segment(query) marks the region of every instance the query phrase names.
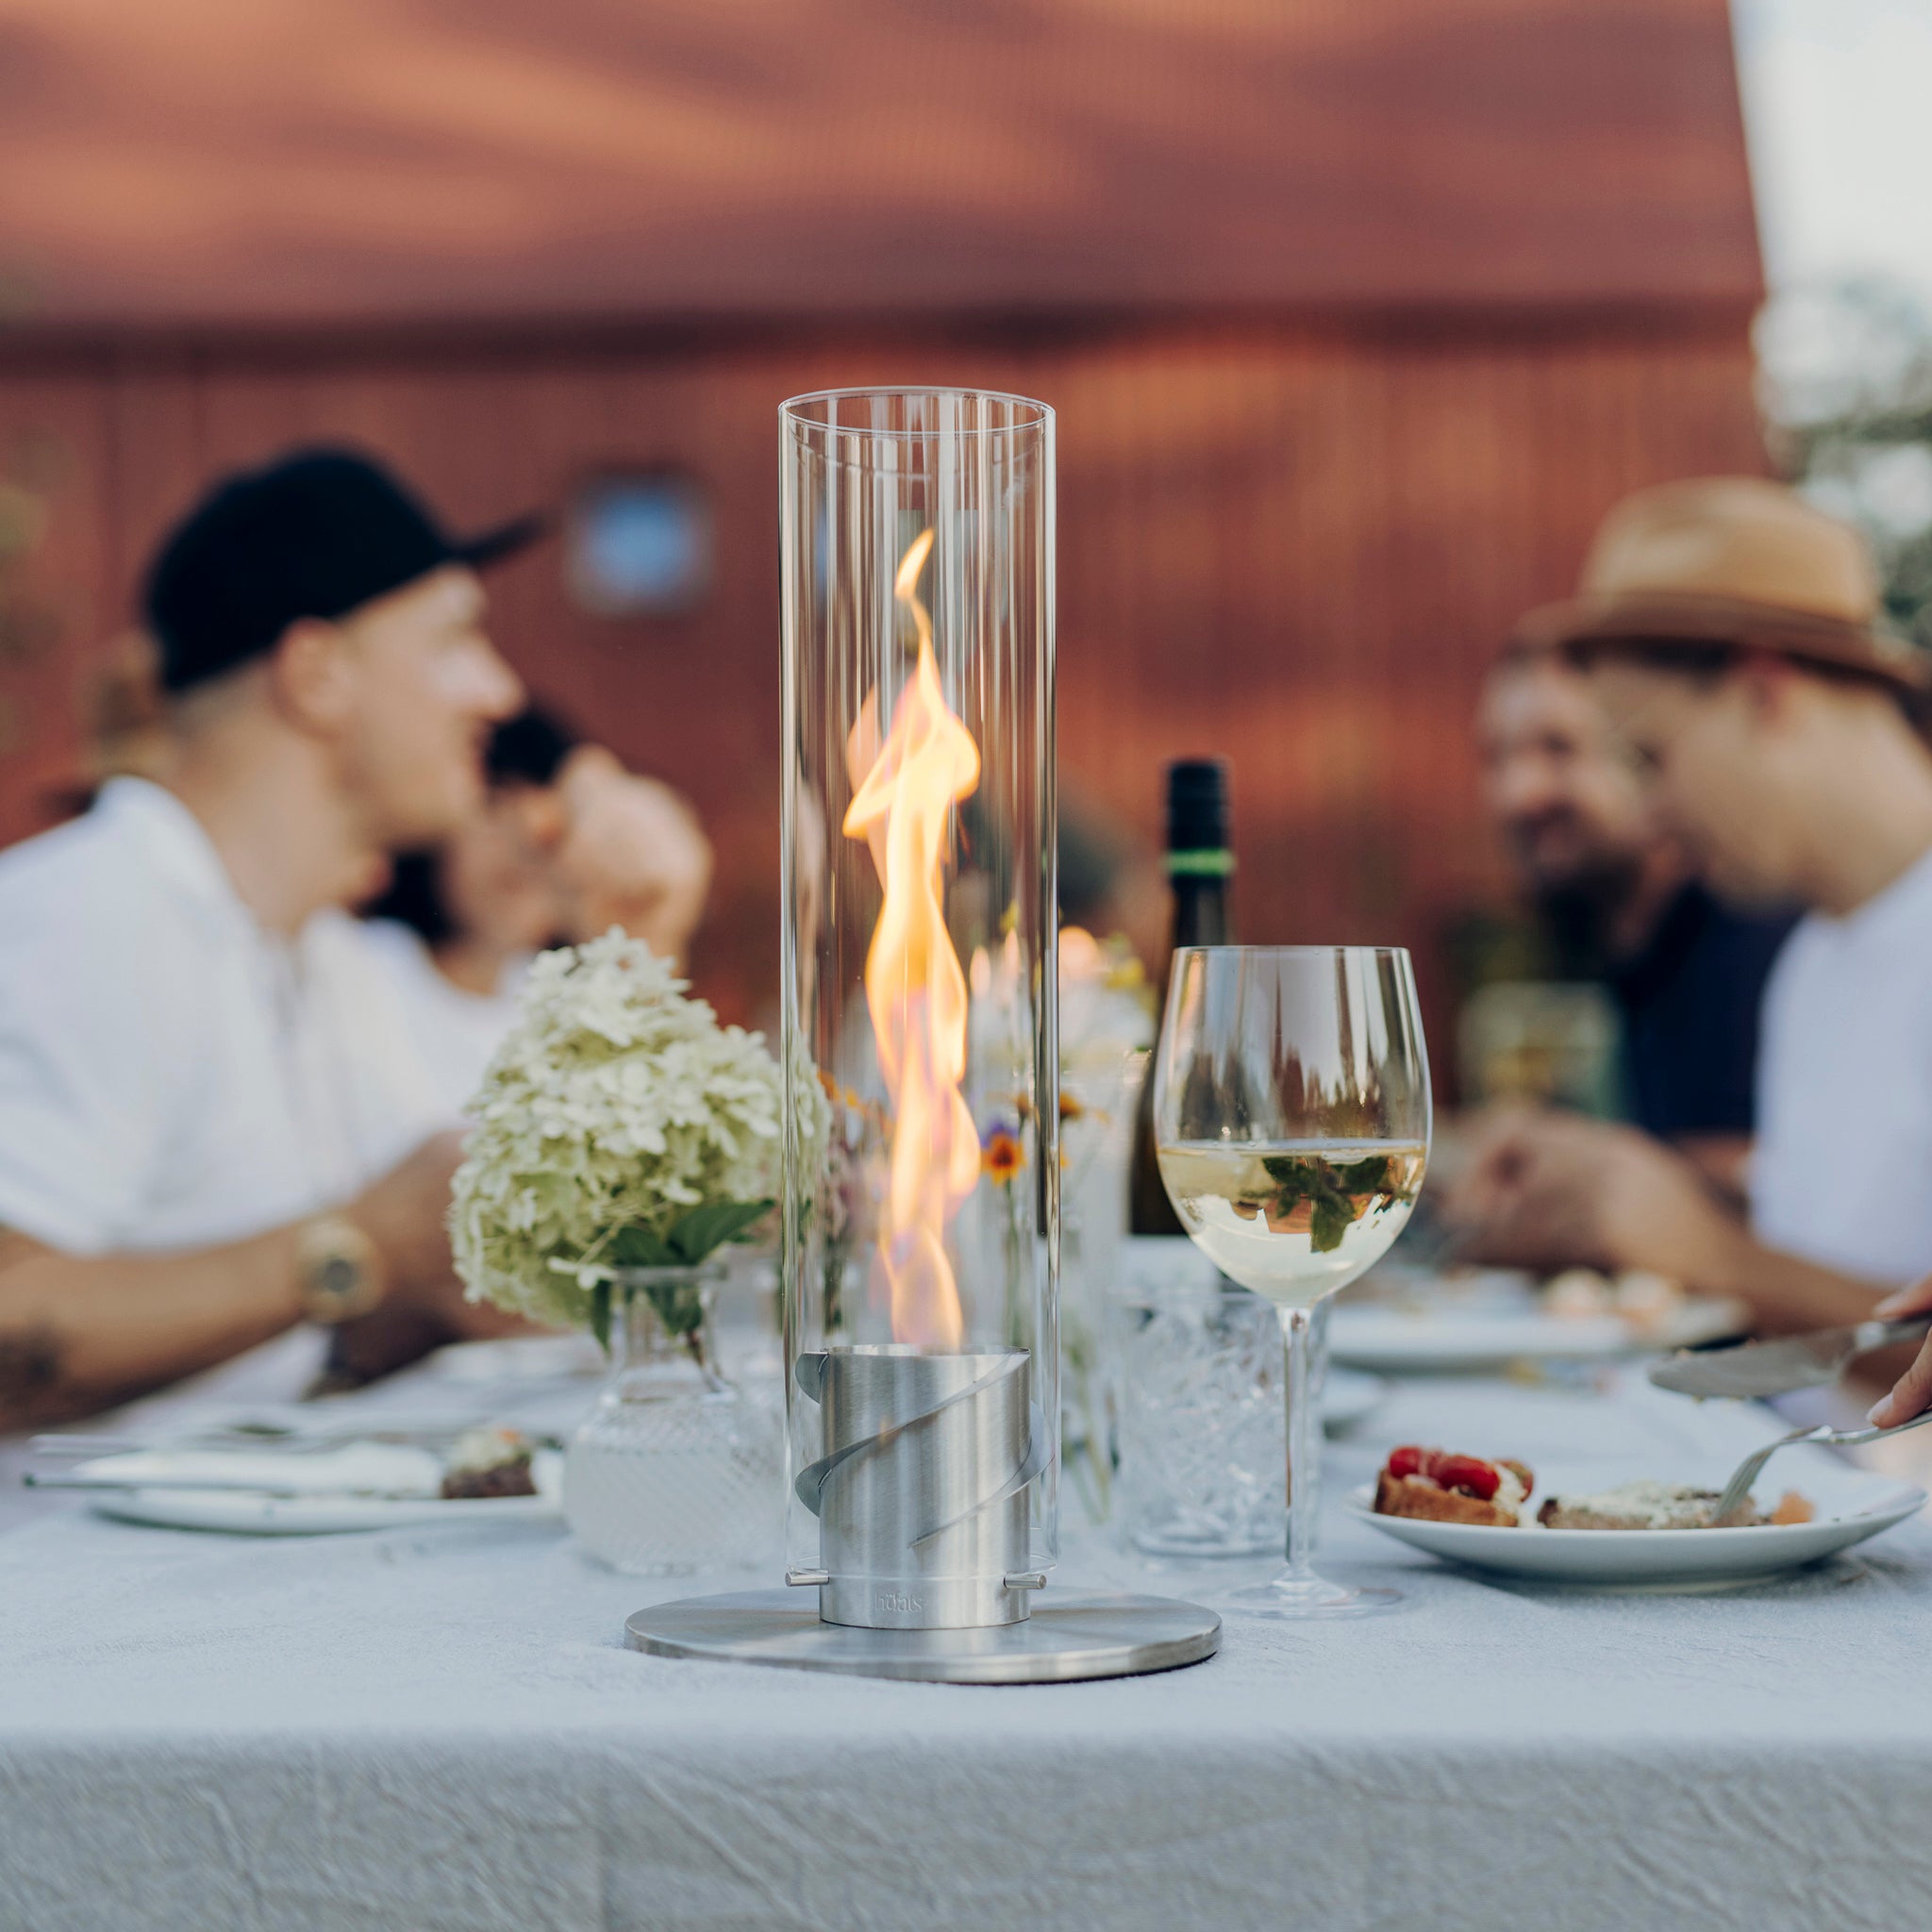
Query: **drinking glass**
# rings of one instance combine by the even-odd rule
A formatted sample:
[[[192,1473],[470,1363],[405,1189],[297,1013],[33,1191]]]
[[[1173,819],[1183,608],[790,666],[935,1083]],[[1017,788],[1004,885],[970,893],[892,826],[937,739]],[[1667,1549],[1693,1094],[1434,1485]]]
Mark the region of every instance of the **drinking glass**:
[[[1124,1541],[1144,1556],[1192,1560],[1262,1557],[1282,1545],[1286,1512],[1281,1343],[1274,1312],[1266,1301],[1216,1274],[1207,1282],[1172,1282],[1144,1292],[1118,1294],[1110,1306],[1109,1340],[1118,1396],[1117,1513]]]
[[[1155,1133],[1161,1177],[1187,1233],[1221,1271],[1274,1304],[1285,1342],[1289,1524],[1286,1569],[1269,1583],[1233,1593],[1240,1608],[1287,1620],[1362,1614],[1400,1601],[1394,1591],[1346,1588],[1313,1569],[1320,1420],[1308,1390],[1312,1311],[1382,1257],[1408,1220],[1426,1168],[1431,1123],[1430,1084],[1409,956],[1396,947],[1226,947],[1186,948],[1175,953],[1155,1070]]]

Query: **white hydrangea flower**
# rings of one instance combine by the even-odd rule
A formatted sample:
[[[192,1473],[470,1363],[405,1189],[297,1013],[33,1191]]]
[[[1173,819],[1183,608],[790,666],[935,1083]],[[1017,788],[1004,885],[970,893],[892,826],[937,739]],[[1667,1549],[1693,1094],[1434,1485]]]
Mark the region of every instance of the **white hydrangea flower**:
[[[608,1250],[621,1231],[634,1227],[662,1241],[693,1208],[769,1202],[777,1193],[782,1107],[781,1071],[758,1034],[720,1025],[709,1004],[686,996],[687,984],[643,944],[615,929],[583,946],[544,953],[532,965],[514,1028],[501,1045],[469,1110],[476,1125],[455,1178],[449,1223],[456,1267],[470,1295],[551,1324],[583,1324],[591,1319],[591,1291],[608,1275]]]

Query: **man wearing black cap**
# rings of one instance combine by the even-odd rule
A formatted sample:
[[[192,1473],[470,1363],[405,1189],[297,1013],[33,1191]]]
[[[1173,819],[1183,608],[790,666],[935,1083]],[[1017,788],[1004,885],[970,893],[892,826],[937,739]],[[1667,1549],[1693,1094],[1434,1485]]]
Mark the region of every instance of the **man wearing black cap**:
[[[388,854],[445,837],[479,802],[483,738],[522,701],[521,685],[485,636],[479,568],[529,541],[527,523],[458,542],[382,468],[350,452],[316,449],[225,480],[168,538],[146,583],[146,617],[158,648],[174,749],[165,784],[114,779],[88,816],[0,856],[0,1425],[86,1409],[230,1358],[308,1319],[332,1324],[372,1313],[477,1329],[451,1274],[442,1221],[458,1146],[389,983],[341,907],[380,881]]]

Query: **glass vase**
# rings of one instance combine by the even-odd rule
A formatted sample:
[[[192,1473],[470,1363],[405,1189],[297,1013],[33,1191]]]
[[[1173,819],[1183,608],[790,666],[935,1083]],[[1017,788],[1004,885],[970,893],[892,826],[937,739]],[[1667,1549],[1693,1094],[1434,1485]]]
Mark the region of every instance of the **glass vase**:
[[[628,1574],[669,1575],[770,1561],[781,1532],[777,1498],[782,1462],[781,1426],[775,1407],[751,1398],[719,1370],[712,1296],[724,1269],[712,1263],[704,1267],[621,1270],[613,1285],[612,1371],[595,1407],[571,1438],[565,1466],[565,1515],[581,1546],[599,1561]]]

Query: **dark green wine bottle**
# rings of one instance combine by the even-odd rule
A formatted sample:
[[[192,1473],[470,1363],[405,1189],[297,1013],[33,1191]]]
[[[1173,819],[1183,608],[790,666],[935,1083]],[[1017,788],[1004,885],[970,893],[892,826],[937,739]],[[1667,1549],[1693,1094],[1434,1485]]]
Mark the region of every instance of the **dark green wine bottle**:
[[[1234,865],[1231,846],[1228,770],[1224,759],[1204,758],[1174,761],[1166,770],[1166,865],[1173,895],[1172,948],[1159,969],[1155,1053],[1158,1057],[1159,1017],[1164,1011],[1174,949],[1233,943],[1229,884]],[[1153,1127],[1154,1056],[1150,1056],[1147,1076],[1140,1095],[1130,1170],[1130,1230],[1134,1235],[1183,1236],[1158,1171]]]

